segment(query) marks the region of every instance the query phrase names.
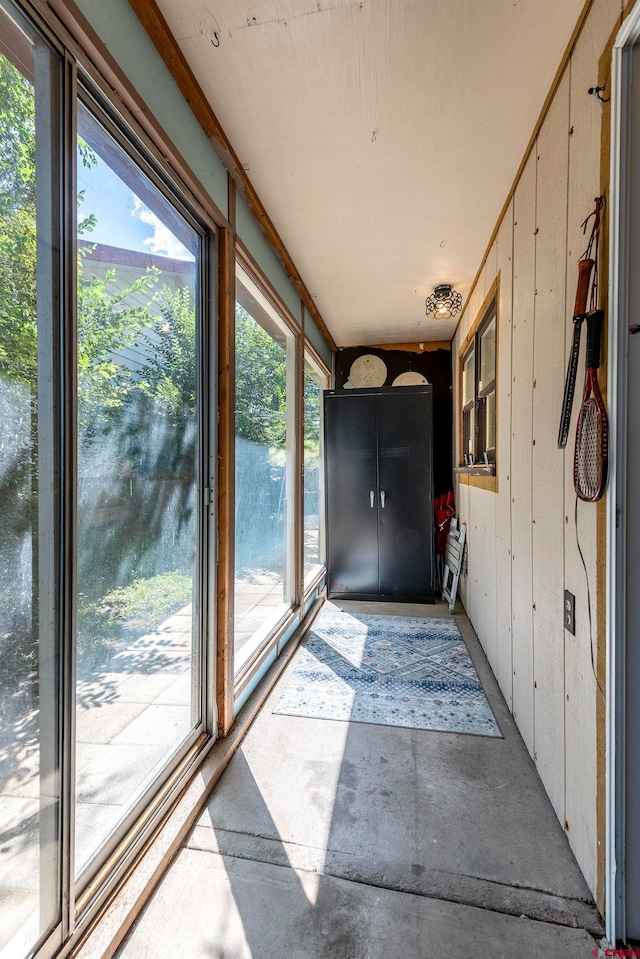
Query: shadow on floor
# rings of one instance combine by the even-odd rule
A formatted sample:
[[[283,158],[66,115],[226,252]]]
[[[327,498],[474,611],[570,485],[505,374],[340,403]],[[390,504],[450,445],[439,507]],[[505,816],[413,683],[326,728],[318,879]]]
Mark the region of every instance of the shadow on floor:
[[[596,945],[586,930],[602,931],[587,887],[466,617],[456,617],[505,739],[272,714],[287,673],[270,696],[219,783],[202,817],[119,954],[122,959],[201,959],[419,959],[447,956],[540,957],[556,954],[581,959]],[[445,610],[386,606],[384,612],[449,615]],[[358,604],[364,613],[381,611],[369,605]]]

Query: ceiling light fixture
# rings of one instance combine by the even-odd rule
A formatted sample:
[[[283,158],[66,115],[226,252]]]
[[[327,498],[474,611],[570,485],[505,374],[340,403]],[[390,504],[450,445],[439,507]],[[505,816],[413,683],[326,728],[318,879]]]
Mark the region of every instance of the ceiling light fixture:
[[[426,315],[436,319],[443,319],[453,317],[460,311],[462,304],[462,298],[460,294],[452,289],[451,284],[439,284],[434,289],[434,293],[428,297],[425,304],[426,308]]]

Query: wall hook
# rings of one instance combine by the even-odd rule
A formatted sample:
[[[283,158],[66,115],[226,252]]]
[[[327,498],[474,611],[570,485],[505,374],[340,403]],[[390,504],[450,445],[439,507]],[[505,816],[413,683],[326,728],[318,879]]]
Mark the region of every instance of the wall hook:
[[[601,93],[606,89],[606,85],[590,87],[588,90],[589,95],[593,95],[600,103],[606,103],[610,101],[610,97],[608,98],[601,97]]]

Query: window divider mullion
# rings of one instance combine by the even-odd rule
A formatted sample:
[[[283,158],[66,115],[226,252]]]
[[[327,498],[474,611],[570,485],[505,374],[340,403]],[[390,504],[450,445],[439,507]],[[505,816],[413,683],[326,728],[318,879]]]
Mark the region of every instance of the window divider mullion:
[[[217,358],[218,427],[217,444],[217,520],[216,689],[218,732],[219,736],[226,736],[234,720],[234,617],[235,595],[235,354],[236,240],[234,230],[221,229],[218,240]],[[229,177],[230,196],[234,198],[233,181]]]
[[[61,193],[62,233],[60,354],[62,375],[60,395],[61,457],[60,576],[61,724],[61,828],[62,936],[64,941],[73,933],[75,918],[75,786],[76,764],[75,720],[76,708],[76,621],[77,567],[76,554],[77,532],[76,502],[77,498],[77,454],[75,441],[77,420],[77,277],[76,192],[77,70],[74,59],[67,53],[64,65],[62,127],[62,189]]]
[[[295,507],[294,533],[293,540],[295,579],[295,587],[292,605],[302,607],[304,600],[304,337],[301,332],[295,335],[295,445],[294,460],[295,464],[294,475],[295,479],[293,492]]]
[[[202,421],[200,427],[203,446],[203,477],[208,493],[202,506],[206,531],[206,539],[202,546],[200,583],[203,597],[202,620],[203,644],[203,657],[200,676],[201,696],[205,731],[216,739],[217,731],[216,672],[217,666],[217,544],[217,432],[217,314],[218,234],[210,230],[206,242],[206,251],[201,263],[202,291],[202,340],[200,370],[202,381],[201,399],[202,405]]]

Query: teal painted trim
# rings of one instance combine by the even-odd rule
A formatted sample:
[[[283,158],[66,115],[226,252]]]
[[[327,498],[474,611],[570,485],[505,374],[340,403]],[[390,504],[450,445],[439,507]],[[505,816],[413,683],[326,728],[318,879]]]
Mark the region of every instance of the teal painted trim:
[[[281,653],[282,651],[291,639],[293,635],[300,626],[300,622],[297,622],[295,629],[289,629],[280,639],[279,645]],[[306,609],[305,612],[306,615]]]
[[[326,569],[323,577],[318,582],[316,586],[310,594],[306,598],[304,602],[304,610],[303,619],[307,615],[311,607],[319,597],[326,585]]]
[[[304,616],[307,615],[311,607],[316,601],[320,592],[324,587],[324,579],[319,585],[309,596],[305,602],[304,607]]]
[[[236,231],[238,236],[297,322],[301,325],[301,297],[291,282],[279,260],[265,237],[243,198],[237,193],[236,198]]]
[[[320,356],[324,361],[330,370],[332,369],[332,362],[333,352],[318,329],[309,311],[305,308],[304,313],[304,328],[305,334]]]
[[[277,658],[277,650],[275,644],[273,649],[260,668],[253,677],[251,681],[234,702],[234,719],[246,703],[251,694],[253,693],[268,671],[275,662]]]
[[[247,686],[237,698],[234,705],[234,717],[236,717],[252,693],[258,686],[277,658],[277,643],[266,660]],[[324,578],[304,602],[304,617],[308,614],[311,607],[316,601],[325,584]],[[279,640],[279,647],[281,652],[301,625],[296,619]]]
[[[226,170],[136,15],[127,0],[76,0],[78,6],[147,106],[226,218],[228,209],[228,183]]]

